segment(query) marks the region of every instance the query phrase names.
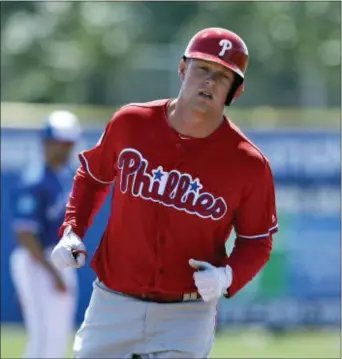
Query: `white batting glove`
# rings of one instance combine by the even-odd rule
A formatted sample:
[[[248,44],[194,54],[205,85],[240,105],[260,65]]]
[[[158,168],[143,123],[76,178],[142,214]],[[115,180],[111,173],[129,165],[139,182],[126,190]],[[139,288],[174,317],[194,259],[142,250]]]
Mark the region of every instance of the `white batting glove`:
[[[78,235],[73,232],[71,226],[68,226],[65,230],[63,236],[58,243],[54,248],[51,254],[51,259],[54,265],[59,269],[61,269],[69,267],[78,268],[82,267],[85,263],[87,256],[87,252],[84,244]]]
[[[190,266],[199,270],[193,274],[194,281],[199,293],[205,302],[217,300],[226,293],[232,282],[233,276],[231,267],[227,265],[226,267],[216,267],[207,262],[190,259],[189,262]]]

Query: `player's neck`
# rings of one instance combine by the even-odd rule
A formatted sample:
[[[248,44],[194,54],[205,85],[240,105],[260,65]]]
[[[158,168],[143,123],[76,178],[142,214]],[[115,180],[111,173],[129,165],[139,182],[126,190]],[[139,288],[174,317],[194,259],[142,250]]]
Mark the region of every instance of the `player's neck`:
[[[219,127],[223,120],[223,114],[217,116],[216,120],[211,116],[209,119],[207,115],[202,115],[195,112],[185,104],[183,103],[181,99],[174,99],[170,104],[168,110],[168,121],[171,127],[175,129],[179,134],[190,137],[197,138],[204,138],[208,136],[212,133]]]

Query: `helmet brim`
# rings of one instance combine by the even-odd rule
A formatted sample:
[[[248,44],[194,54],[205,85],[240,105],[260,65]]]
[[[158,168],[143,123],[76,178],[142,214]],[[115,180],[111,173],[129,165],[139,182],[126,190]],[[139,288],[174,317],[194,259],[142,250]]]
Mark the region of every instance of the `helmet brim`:
[[[191,58],[208,61],[211,62],[216,63],[230,70],[239,76],[243,79],[244,79],[244,75],[237,66],[232,63],[227,62],[217,56],[201,52],[190,52],[183,55],[187,58]]]

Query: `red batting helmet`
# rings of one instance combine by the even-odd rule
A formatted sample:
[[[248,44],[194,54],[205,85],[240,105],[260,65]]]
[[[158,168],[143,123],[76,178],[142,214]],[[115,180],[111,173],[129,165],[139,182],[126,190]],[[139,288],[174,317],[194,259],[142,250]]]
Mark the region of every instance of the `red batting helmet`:
[[[228,94],[225,104],[228,106],[240,95],[243,90],[244,76],[248,62],[248,50],[246,45],[242,39],[236,34],[228,30],[221,28],[207,28],[196,33],[190,41],[184,53],[184,58],[192,58],[205,60],[217,63],[227,68],[236,74],[231,90]]]

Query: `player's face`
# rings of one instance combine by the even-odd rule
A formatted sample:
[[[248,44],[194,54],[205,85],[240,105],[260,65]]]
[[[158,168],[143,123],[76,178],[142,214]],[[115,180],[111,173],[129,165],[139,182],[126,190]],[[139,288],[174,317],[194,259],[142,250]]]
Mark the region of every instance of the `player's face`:
[[[181,60],[179,72],[183,82],[181,91],[182,97],[186,99],[190,106],[195,107],[197,111],[204,112],[223,111],[227,95],[231,87],[234,80],[234,73],[221,65],[209,61],[194,59],[185,61]]]
[[[65,142],[50,140],[46,141],[45,140],[45,145],[46,157],[48,161],[53,163],[60,164],[65,164],[68,162],[74,146],[74,142]]]

